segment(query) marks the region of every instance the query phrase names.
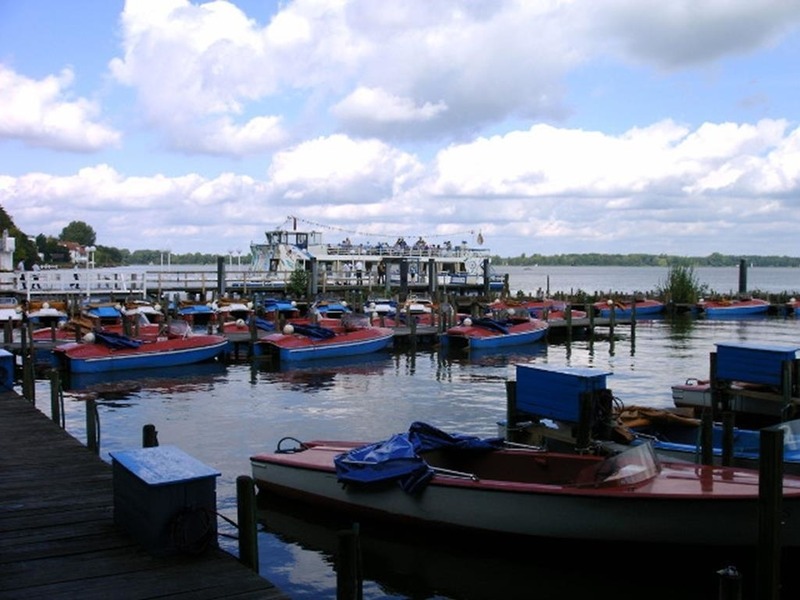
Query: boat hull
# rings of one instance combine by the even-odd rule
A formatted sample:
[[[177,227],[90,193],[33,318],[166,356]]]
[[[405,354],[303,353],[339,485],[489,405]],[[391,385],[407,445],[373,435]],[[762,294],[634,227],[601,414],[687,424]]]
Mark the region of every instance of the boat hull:
[[[276,354],[281,362],[297,362],[355,356],[373,353],[386,349],[393,344],[394,332],[389,328],[370,327],[349,332],[339,332],[334,337],[327,339],[314,339],[298,334],[286,334],[276,333],[267,335],[254,344],[254,354],[259,355]]]
[[[507,333],[489,330],[479,326],[460,325],[448,329],[441,337],[442,343],[452,348],[466,348],[478,350],[501,348],[535,343],[545,338],[550,327],[546,322],[535,320],[511,327]]]
[[[219,336],[193,336],[184,339],[168,340],[143,344],[137,348],[112,349],[97,343],[70,343],[54,348],[53,352],[59,363],[64,365],[73,373],[99,373],[124,370],[171,367],[197,363],[211,360],[224,353],[228,345],[227,339]]]
[[[710,318],[732,318],[750,316],[763,315],[767,314],[770,304],[766,301],[758,299],[751,300],[724,302],[719,303],[706,301],[699,304],[699,308],[702,314]]]
[[[308,450],[294,454],[259,455],[251,458],[252,472],[257,485],[264,492],[345,511],[376,520],[424,527],[449,528],[480,533],[568,540],[584,540],[708,546],[753,546],[758,540],[758,476],[752,472],[726,470],[710,467],[664,463],[665,476],[652,485],[604,491],[593,488],[571,488],[526,484],[522,482],[477,480],[438,475],[417,495],[406,494],[395,482],[366,489],[355,484],[341,485],[333,466],[333,457],[350,449],[331,445],[317,452],[318,456],[305,460]],[[784,526],[784,543],[788,546],[800,545],[800,488],[793,488],[782,500],[787,516]],[[695,475],[699,468],[703,473],[702,478]]]
[[[635,308],[635,314],[636,318],[657,315],[663,313],[665,307],[662,302],[655,300],[643,300],[645,301],[636,302],[635,306],[630,303],[626,303],[616,304],[613,309],[613,313],[616,318],[633,318]],[[602,318],[611,318],[612,310],[605,301],[594,304],[594,308],[598,311],[598,316]]]

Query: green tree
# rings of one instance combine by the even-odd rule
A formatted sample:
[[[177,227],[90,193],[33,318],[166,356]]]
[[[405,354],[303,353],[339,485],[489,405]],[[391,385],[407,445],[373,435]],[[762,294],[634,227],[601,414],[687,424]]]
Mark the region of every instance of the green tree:
[[[7,230],[9,236],[15,238],[15,250],[13,260],[15,267],[20,260],[25,262],[27,267],[30,268],[32,264],[39,261],[36,245],[27,235],[17,228],[10,216],[6,213],[4,208],[0,206],[0,233]]]
[[[61,264],[69,262],[70,258],[68,250],[60,244],[57,238],[40,233],[36,238],[36,245],[38,253],[42,256],[45,263],[52,264]]]
[[[59,240],[77,243],[83,246],[91,246],[95,244],[96,240],[96,234],[93,228],[86,223],[81,221],[72,221],[62,230],[59,236]]]
[[[306,296],[310,280],[309,273],[301,268],[299,268],[292,272],[288,283],[286,289],[290,296],[296,298],[302,298]]]

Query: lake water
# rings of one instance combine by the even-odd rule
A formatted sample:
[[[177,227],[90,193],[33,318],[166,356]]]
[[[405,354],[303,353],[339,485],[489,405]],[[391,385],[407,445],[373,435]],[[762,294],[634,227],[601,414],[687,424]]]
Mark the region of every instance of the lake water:
[[[630,327],[618,326],[613,340],[600,330],[595,337],[574,337],[570,343],[556,338],[529,348],[479,355],[446,355],[433,348],[392,351],[354,361],[283,370],[250,364],[202,365],[170,372],[139,372],[73,382],[78,389],[65,390],[67,430],[85,443],[85,397],[97,397],[101,428],[101,456],[108,461],[110,452],[141,447],[143,425],[155,424],[160,443],[175,445],[223,474],[217,481],[218,512],[236,521],[236,477],[250,474],[249,456],[274,449],[281,437],[378,440],[406,429],[413,420],[425,421],[451,432],[495,436],[497,421],[505,417],[505,383],[515,377],[515,364],[545,363],[562,366],[590,366],[609,371],[608,385],[624,405],[672,406],[670,386],[687,378],[708,376],[709,355],[721,341],[759,341],[796,344],[800,341],[800,318],[771,316],[739,321],[706,320],[684,316],[638,322],[634,336]],[[557,549],[548,543],[532,548],[493,547],[364,532],[365,570],[364,599],[460,599],[580,597],[627,594],[657,577],[655,585],[647,590],[648,598],[708,598],[717,585],[716,569],[725,566],[730,557],[718,556],[701,570],[701,583],[692,583],[696,575],[683,559],[580,546]],[[259,534],[260,572],[295,599],[335,598],[336,576],[332,565],[337,529],[343,525],[319,514],[310,515],[279,507],[263,512],[265,527]],[[667,270],[615,268],[547,268],[509,269],[511,290],[544,288],[549,274],[551,292],[571,289],[633,291],[654,289]],[[751,269],[748,287],[771,291],[800,290],[800,269]],[[715,290],[738,288],[738,269],[712,271]],[[37,381],[37,406],[49,416],[49,382]],[[219,543],[236,554],[236,542],[223,536]],[[220,532],[232,535],[233,529],[220,519]],[[752,582],[753,571],[742,572]],[[648,563],[634,567],[637,558]]]
[[[665,267],[585,267],[554,266],[512,267],[494,266],[497,272],[508,273],[512,294],[520,290],[532,295],[539,290],[552,293],[563,292],[568,293],[580,291],[590,293],[617,292],[621,293],[650,292],[666,285],[669,269]],[[748,292],[774,294],[800,292],[800,268],[770,267],[747,267],[745,273]],[[739,291],[739,267],[700,267],[692,269],[698,284],[707,286],[708,291],[723,294],[734,294]]]

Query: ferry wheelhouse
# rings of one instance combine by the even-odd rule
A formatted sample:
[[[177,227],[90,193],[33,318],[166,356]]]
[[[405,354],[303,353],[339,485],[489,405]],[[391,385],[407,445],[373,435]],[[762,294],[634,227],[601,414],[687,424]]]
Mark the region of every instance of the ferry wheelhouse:
[[[283,227],[265,232],[265,243],[251,243],[252,271],[270,282],[282,284],[288,282],[293,272],[300,269],[310,272],[316,283],[324,287],[332,285],[399,286],[404,279],[408,285],[432,287],[449,286],[479,287],[484,285],[485,277],[489,276],[490,290],[502,289],[503,279],[492,272],[488,249],[471,246],[466,242],[435,244],[427,242],[421,237],[410,242],[401,237],[393,243],[381,242],[351,243],[348,238],[335,243],[325,242],[321,231],[297,229],[297,218],[290,217]]]

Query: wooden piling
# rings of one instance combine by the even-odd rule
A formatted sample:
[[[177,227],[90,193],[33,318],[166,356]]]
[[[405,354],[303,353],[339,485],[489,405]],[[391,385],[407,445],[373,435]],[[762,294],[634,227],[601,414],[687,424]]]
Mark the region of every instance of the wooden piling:
[[[99,419],[97,411],[96,402],[94,398],[86,398],[86,424],[87,448],[94,454],[99,455]]]
[[[337,588],[337,600],[362,600],[363,596],[360,562],[360,545],[358,531],[358,524],[354,524],[352,529],[339,531],[337,535],[338,541],[338,550],[336,560]]]
[[[701,417],[701,463],[704,465],[711,465],[713,462],[713,411],[704,407]]]
[[[726,410],[722,414],[722,425],[723,429],[722,434],[722,466],[731,466],[733,461],[734,447],[734,428],[735,412]]]
[[[507,400],[506,409],[506,440],[510,442],[516,442],[518,438],[516,425],[517,425],[518,414],[516,402],[516,381],[512,380],[506,380],[506,396]]]
[[[142,437],[142,448],[150,448],[159,446],[158,437],[158,433],[154,424],[147,424],[143,426]]]
[[[759,461],[758,541],[757,560],[757,597],[761,600],[778,600],[780,587],[781,521],[783,477],[782,478],[784,433],[783,429],[778,425],[760,430]]]
[[[51,392],[51,420],[56,423],[63,429],[65,425],[64,419],[65,419],[62,408],[63,399],[61,393],[60,375],[57,369],[53,369],[50,374]]]
[[[242,475],[236,479],[238,524],[239,534],[239,561],[255,572],[259,573],[257,524],[257,515],[254,480],[250,476]]]

